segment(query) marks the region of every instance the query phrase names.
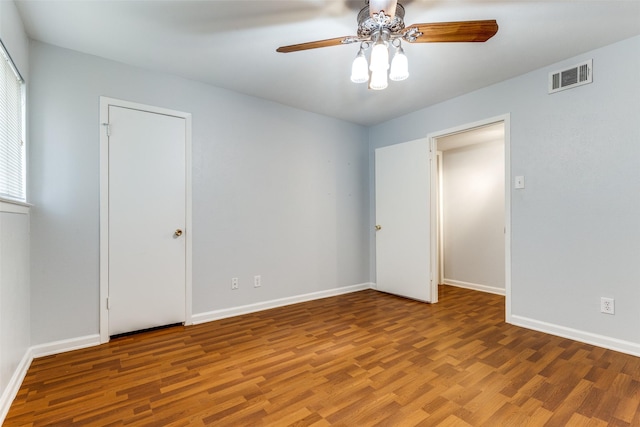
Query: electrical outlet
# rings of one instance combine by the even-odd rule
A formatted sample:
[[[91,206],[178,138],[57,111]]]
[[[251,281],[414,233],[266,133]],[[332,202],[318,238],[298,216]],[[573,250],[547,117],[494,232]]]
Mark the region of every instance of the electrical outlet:
[[[232,278],[231,288],[232,290],[236,290],[239,289],[239,283],[238,278]]]
[[[261,287],[261,277],[260,275],[256,275],[255,277],[254,275],[254,287],[256,288]]]
[[[607,314],[611,314],[612,316],[615,312],[614,299],[612,298],[601,297],[601,312]]]

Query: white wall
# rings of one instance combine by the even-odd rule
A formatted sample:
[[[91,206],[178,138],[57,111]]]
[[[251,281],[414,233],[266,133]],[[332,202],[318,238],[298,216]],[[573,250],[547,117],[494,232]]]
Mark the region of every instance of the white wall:
[[[504,289],[505,285],[504,202],[504,180],[505,176],[504,153],[504,141],[499,140],[443,151],[443,194],[444,282],[464,285]]]
[[[6,390],[20,363],[25,356],[30,345],[29,296],[29,216],[26,208],[0,201],[0,394]]]
[[[21,18],[13,1],[0,1],[0,37],[4,45],[8,49],[13,61],[26,81],[29,73],[29,65],[28,61],[29,51],[29,40],[24,29]]]
[[[29,265],[29,217],[27,208],[8,203],[0,202],[0,422],[2,421],[16,392],[29,359],[30,336]],[[28,47],[29,43],[20,18],[13,2],[0,1],[0,38],[7,49],[25,81],[28,89],[29,78]]]
[[[193,113],[193,313],[196,314],[368,282],[368,161],[366,128],[173,76],[155,73],[33,41],[31,45],[31,137],[32,239],[32,341],[37,344],[97,334],[99,325],[98,297],[99,151],[99,96],[106,96]],[[254,289],[251,282],[256,274],[262,275],[262,288]],[[240,278],[240,290],[231,291],[231,277]]]
[[[370,160],[376,147],[413,140],[431,133],[510,113],[511,180],[516,175],[526,175],[526,190],[511,190],[512,250],[512,320],[518,323],[619,347],[640,354],[640,224],[640,98],[640,37],[635,37],[582,55],[381,124],[370,129]],[[594,83],[551,95],[547,94],[547,72],[570,66],[593,57]],[[612,316],[599,313],[600,296],[616,298],[616,314]],[[371,276],[375,277],[375,263],[371,256]],[[374,234],[370,232],[371,246],[374,254]],[[372,219],[374,214],[372,199],[370,210]],[[370,166],[370,180],[374,176]]]

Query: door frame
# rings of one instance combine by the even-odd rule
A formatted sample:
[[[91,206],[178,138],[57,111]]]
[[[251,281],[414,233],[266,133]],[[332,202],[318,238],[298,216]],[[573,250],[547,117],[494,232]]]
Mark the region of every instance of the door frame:
[[[437,224],[437,254],[436,254],[438,262],[435,264],[437,269],[436,278],[436,287],[444,280],[444,256],[443,252],[444,246],[444,239],[443,208],[443,151],[436,151],[436,161],[435,165],[437,169],[436,171],[437,179],[437,196],[436,200],[437,206],[437,213],[438,217],[436,218]]]
[[[511,323],[511,207],[511,182],[510,147],[510,113],[493,117],[428,134],[430,153],[437,153],[437,139],[446,136],[469,131],[474,129],[501,122],[504,124],[504,159],[505,169],[504,173],[505,185],[504,205],[505,215],[505,231],[504,236],[505,242],[505,318],[507,323]],[[432,236],[437,236],[438,224],[438,203],[436,203],[439,192],[437,186],[437,168],[431,167],[430,195],[431,205],[431,222],[430,227]],[[431,266],[437,266],[439,261],[437,250],[438,243],[436,239],[432,239],[431,260]],[[434,303],[438,301],[437,277],[432,277],[432,293],[435,297]],[[433,275],[437,268],[431,268]]]
[[[185,325],[192,325],[192,199],[192,147],[191,114],[187,113],[103,96],[100,96],[100,156],[100,212],[99,229],[100,244],[99,267],[99,331],[101,344],[109,341],[109,312],[107,307],[109,291],[109,163],[109,146],[108,132],[109,105],[176,117],[185,119],[185,215]]]

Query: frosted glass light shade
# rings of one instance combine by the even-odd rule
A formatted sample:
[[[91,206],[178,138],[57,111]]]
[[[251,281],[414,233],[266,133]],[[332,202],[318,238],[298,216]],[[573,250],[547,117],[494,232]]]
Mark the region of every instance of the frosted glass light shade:
[[[371,71],[383,70],[386,72],[389,68],[389,55],[387,46],[383,43],[376,43],[372,49],[370,65],[369,67]]]
[[[362,51],[361,50],[353,62],[352,66],[351,81],[355,83],[366,83],[369,79],[369,73],[367,61]]]
[[[373,70],[371,77],[370,88],[374,90],[382,90],[387,88],[388,86],[387,74],[386,70]]]
[[[408,68],[408,60],[403,50],[400,46],[396,52],[392,61],[391,66],[389,77],[392,80],[397,81],[401,81],[407,79],[409,75]]]
[[[380,11],[384,11],[386,15],[390,16],[392,19],[395,15],[396,11],[397,0],[369,0],[369,13],[372,18],[376,13],[377,15]]]

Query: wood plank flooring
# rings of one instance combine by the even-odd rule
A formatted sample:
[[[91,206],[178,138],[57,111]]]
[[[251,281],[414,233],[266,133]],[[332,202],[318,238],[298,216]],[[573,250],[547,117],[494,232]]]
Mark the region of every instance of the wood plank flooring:
[[[179,327],[116,339],[101,346],[35,359],[5,421],[5,426],[123,426],[494,426],[640,426],[640,358],[504,324],[504,297],[445,286],[440,289],[441,302],[433,306],[369,290],[189,327]]]

